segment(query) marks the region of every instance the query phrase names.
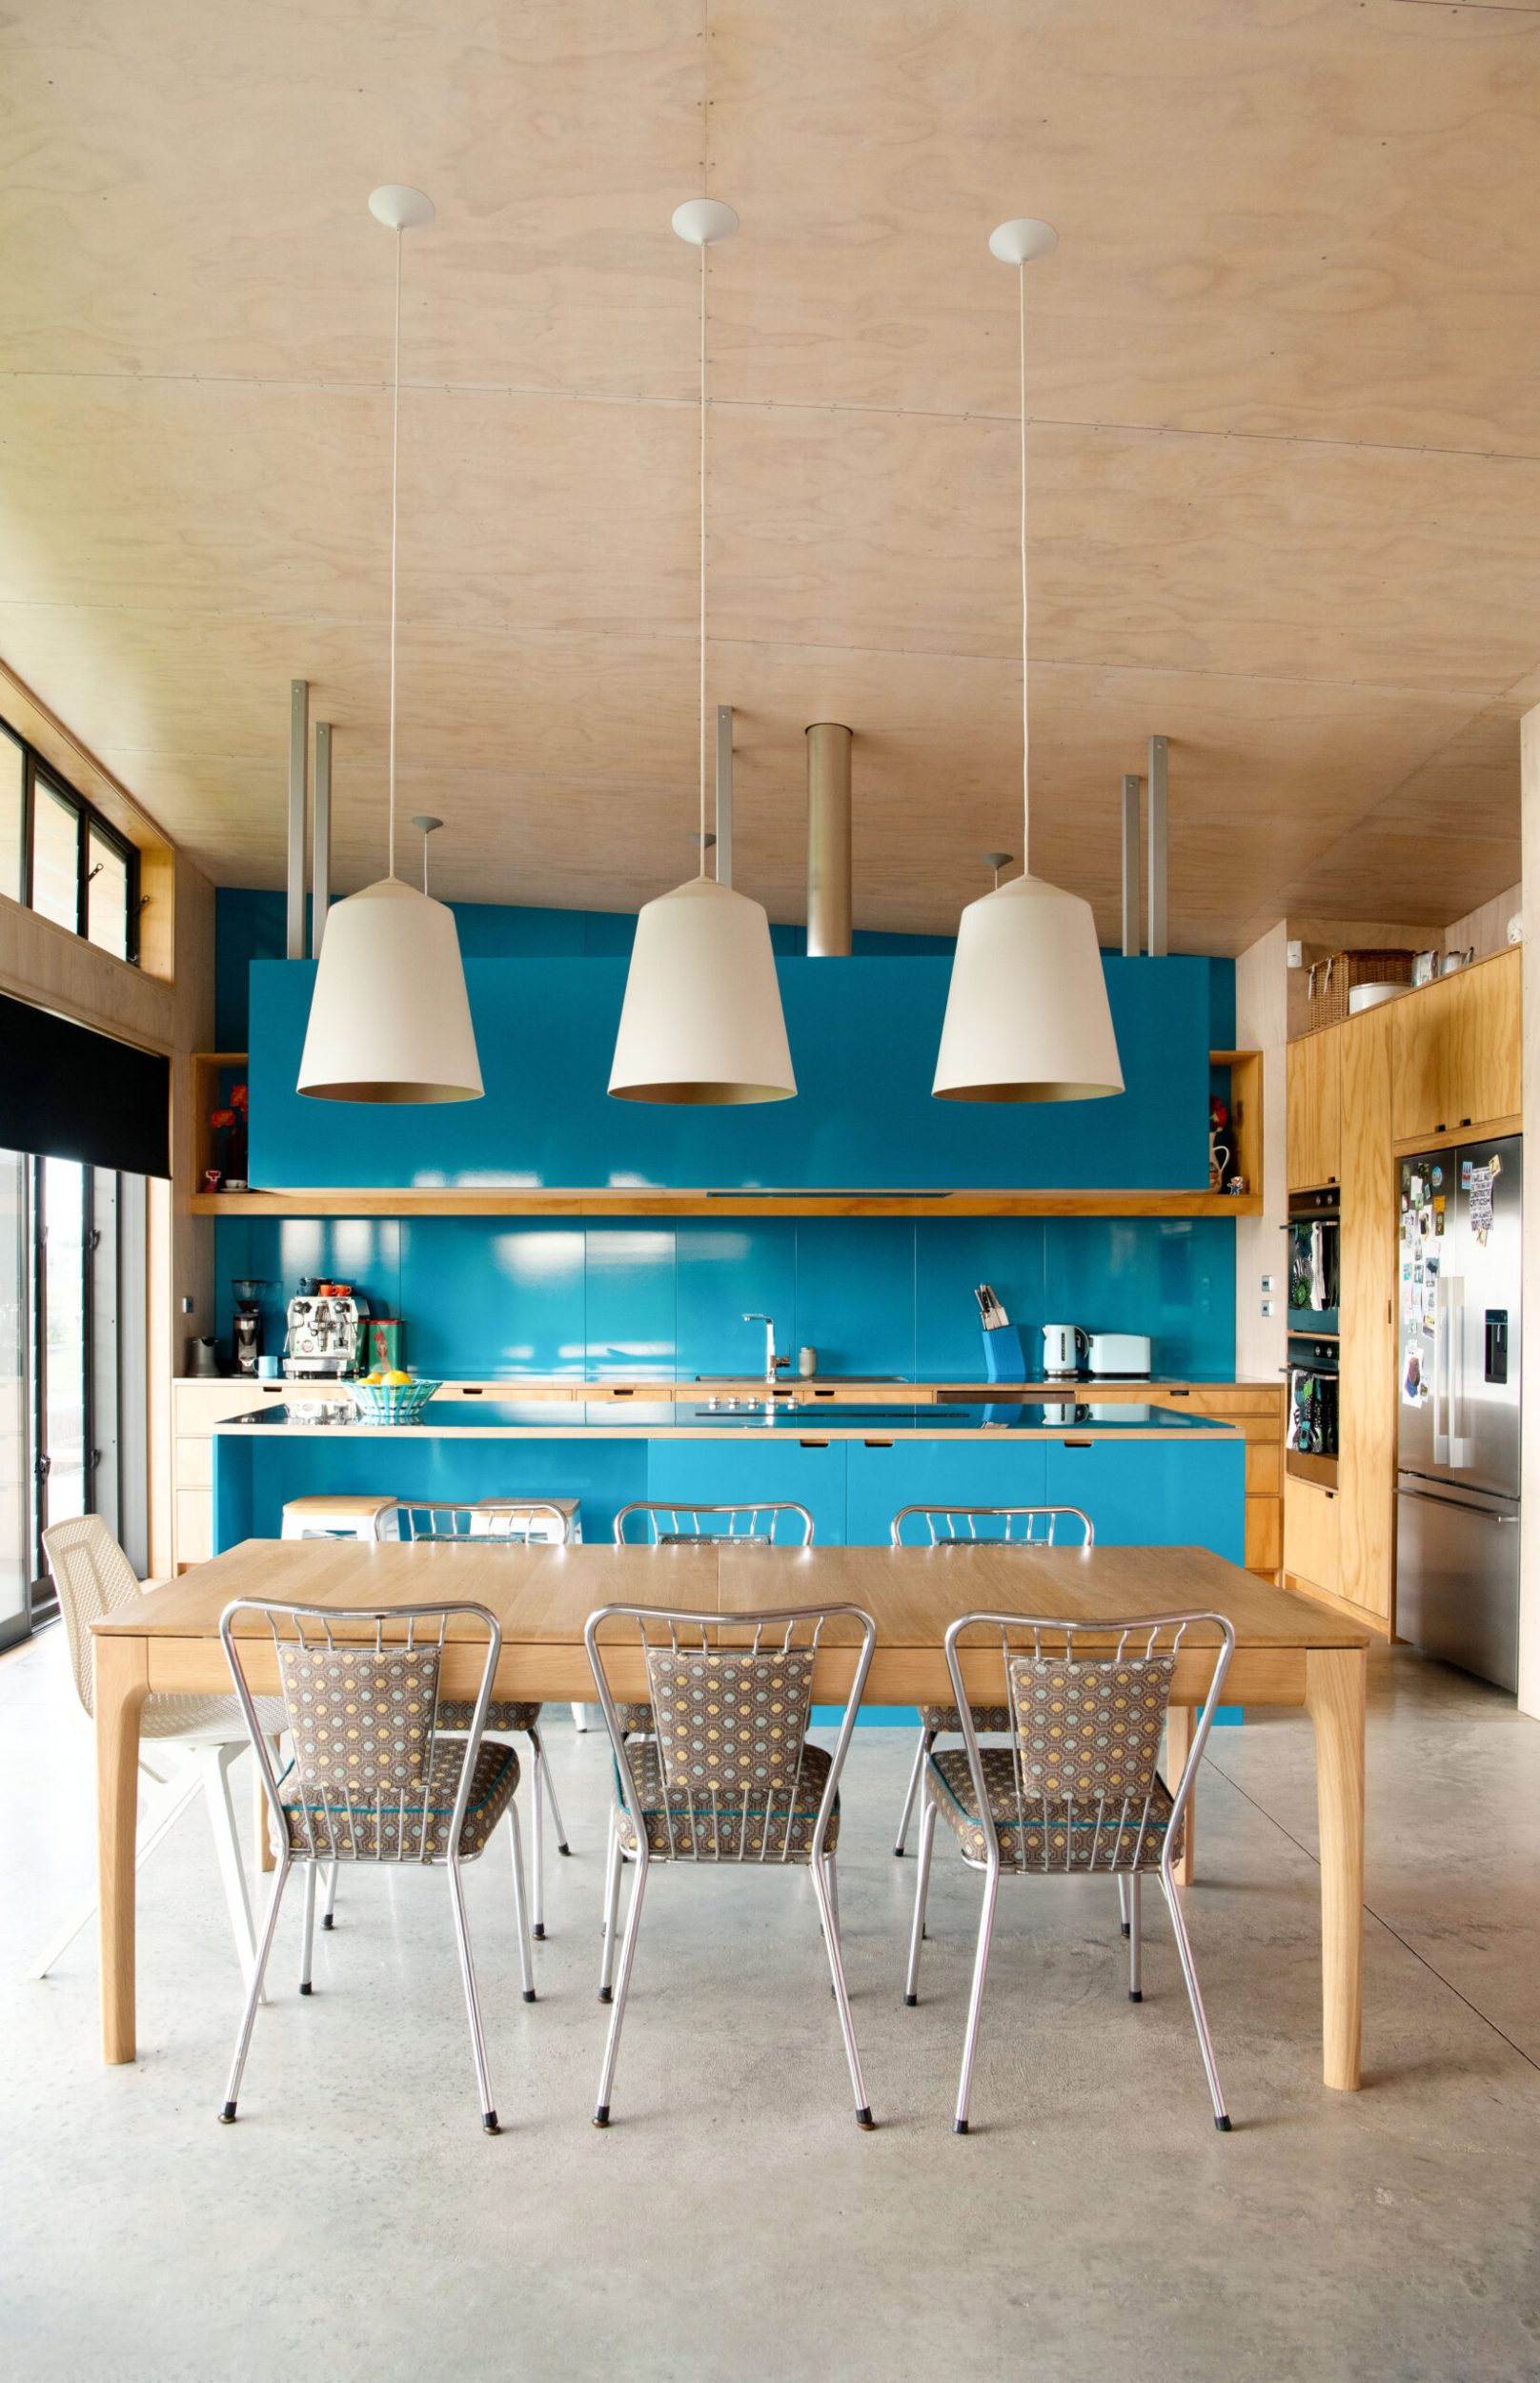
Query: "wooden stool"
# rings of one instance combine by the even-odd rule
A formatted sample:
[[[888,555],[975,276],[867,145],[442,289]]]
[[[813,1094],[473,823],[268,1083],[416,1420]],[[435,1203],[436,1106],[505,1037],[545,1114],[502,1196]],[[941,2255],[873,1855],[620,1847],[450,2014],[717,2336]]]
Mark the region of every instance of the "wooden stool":
[[[282,1511],[281,1538],[286,1540],[328,1538],[370,1540],[375,1537],[375,1518],[381,1510],[398,1503],[394,1496],[319,1495],[299,1497],[286,1502]]]

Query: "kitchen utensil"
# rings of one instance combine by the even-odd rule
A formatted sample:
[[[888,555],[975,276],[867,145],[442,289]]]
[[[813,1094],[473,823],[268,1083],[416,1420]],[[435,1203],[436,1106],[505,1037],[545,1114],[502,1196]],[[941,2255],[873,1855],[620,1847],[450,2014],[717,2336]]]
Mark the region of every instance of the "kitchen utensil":
[[[799,1350],[798,1366],[800,1377],[809,1379],[816,1376],[818,1369],[818,1353],[816,1347],[804,1346]]]
[[[1083,1329],[1071,1324],[1048,1324],[1042,1328],[1044,1377],[1048,1379],[1075,1377],[1088,1354],[1088,1336]]]

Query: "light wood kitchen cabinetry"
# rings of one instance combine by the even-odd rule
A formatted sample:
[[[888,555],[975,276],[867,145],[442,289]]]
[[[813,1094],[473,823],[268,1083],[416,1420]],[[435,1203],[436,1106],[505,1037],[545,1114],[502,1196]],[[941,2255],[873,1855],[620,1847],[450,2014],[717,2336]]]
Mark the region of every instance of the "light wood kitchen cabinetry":
[[[1341,1080],[1343,1041],[1347,1027],[1326,1029],[1288,1046],[1287,1065],[1287,1186],[1290,1190],[1322,1187],[1339,1182],[1341,1171]]]
[[[1516,947],[1419,989],[1391,1004],[1392,1135],[1399,1144],[1461,1136],[1518,1118],[1522,1103],[1520,1012],[1522,953]]]
[[[213,1555],[213,1432],[217,1422],[258,1410],[270,1400],[281,1400],[287,1385],[281,1381],[223,1379],[179,1379],[172,1384],[172,1569],[178,1573]]]
[[[1341,1493],[1290,1476],[1285,1484],[1285,1524],[1286,1570],[1289,1580],[1315,1587],[1332,1598],[1341,1595]]]
[[[1338,1594],[1388,1628],[1392,1603],[1396,1405],[1397,1163],[1391,1143],[1393,1008],[1385,1007],[1352,1021],[1344,1038],[1342,1067],[1342,1187]]]

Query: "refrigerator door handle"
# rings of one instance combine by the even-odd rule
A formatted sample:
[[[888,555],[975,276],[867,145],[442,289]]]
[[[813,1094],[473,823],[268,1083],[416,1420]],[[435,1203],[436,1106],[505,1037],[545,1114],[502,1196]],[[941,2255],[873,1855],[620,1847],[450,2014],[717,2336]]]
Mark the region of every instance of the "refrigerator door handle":
[[[1398,1497],[1452,1508],[1460,1512],[1499,1523],[1516,1524],[1521,1519],[1517,1513],[1506,1514],[1496,1513],[1485,1507],[1472,1504],[1466,1499],[1443,1496],[1430,1491],[1399,1487],[1396,1493]]]
[[[1465,1310],[1463,1278],[1440,1275],[1436,1289],[1432,1395],[1433,1461],[1456,1470],[1470,1466],[1471,1439],[1464,1433],[1463,1346]]]
[[[1433,1461],[1441,1466],[1449,1463],[1449,1437],[1445,1411],[1448,1317],[1447,1299],[1449,1281],[1441,1275],[1435,1290],[1431,1395],[1433,1449]]]

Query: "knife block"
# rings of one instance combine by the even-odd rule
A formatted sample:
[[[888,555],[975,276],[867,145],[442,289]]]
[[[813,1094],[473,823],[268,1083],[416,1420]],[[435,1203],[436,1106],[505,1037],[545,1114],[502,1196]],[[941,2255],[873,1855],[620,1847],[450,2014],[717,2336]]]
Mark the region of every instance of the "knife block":
[[[1004,1325],[982,1332],[986,1380],[990,1382],[1020,1383],[1027,1379],[1025,1351],[1020,1327]]]

